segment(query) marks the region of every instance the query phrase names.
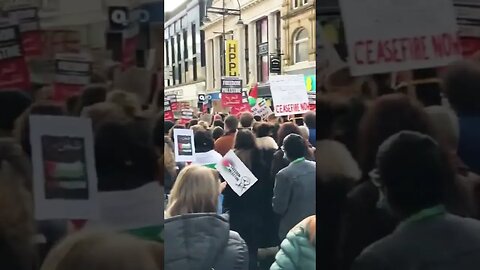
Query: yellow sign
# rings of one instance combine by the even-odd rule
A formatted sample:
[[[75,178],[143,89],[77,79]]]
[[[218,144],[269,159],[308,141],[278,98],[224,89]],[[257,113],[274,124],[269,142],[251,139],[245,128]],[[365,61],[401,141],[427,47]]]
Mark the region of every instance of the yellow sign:
[[[226,76],[239,76],[239,56],[238,41],[236,40],[227,40],[226,43],[225,58],[226,56]]]

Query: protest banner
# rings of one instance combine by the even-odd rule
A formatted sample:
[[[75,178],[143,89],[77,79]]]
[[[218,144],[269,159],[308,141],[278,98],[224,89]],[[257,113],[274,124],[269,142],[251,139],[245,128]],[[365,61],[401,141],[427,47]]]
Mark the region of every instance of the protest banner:
[[[19,23],[19,29],[21,36],[22,44],[25,56],[28,58],[42,55],[43,51],[43,42],[42,33],[40,27],[40,23],[38,13],[38,8],[34,6],[24,6],[20,7],[14,7],[7,9],[7,14],[9,18],[13,18],[15,20]]]
[[[267,106],[266,101],[262,99],[253,107],[252,108],[252,113],[261,117],[263,118],[261,119],[266,119],[272,112],[270,108],[270,107]]]
[[[79,93],[90,83],[92,74],[92,62],[90,56],[86,54],[57,54],[55,62],[55,76],[54,95],[54,99],[58,101],[63,101],[71,96]]]
[[[454,61],[461,59],[462,55],[461,46],[458,36],[458,29],[455,12],[453,7],[452,0],[411,0],[395,1],[373,0],[366,1],[348,0],[340,0],[342,17],[345,25],[346,37],[348,47],[349,63],[352,75],[357,76],[406,70],[438,67],[447,65]]]
[[[188,108],[183,108],[185,109],[181,109],[181,115],[180,124],[186,125],[188,123],[193,119],[193,114],[194,114],[193,110]]]
[[[276,116],[283,116],[297,114],[301,114],[309,111],[309,102],[305,82],[304,75],[279,75],[270,77],[270,86],[274,107],[274,112]]]
[[[172,110],[171,105],[169,100],[165,99],[164,102],[164,120],[173,121],[174,121],[174,114]]]
[[[233,106],[230,111],[230,112],[232,115],[236,115],[240,113],[247,112],[251,112],[251,108],[249,104],[247,103],[241,103],[243,104]]]
[[[30,126],[30,141],[32,148],[34,211],[36,220],[61,219],[94,219],[98,217],[97,178],[94,157],[92,122],[87,118],[55,116],[30,116],[29,120]]]
[[[193,130],[189,129],[173,129],[174,140],[174,144],[175,162],[192,162],[195,160],[194,156],[195,150],[194,139],[194,135]]]
[[[170,101],[171,110],[174,111],[175,111],[179,110],[177,96],[176,94],[167,94],[169,95],[165,95],[165,99]]]
[[[246,166],[238,157],[234,152],[234,150],[230,150],[217,165],[216,168],[222,177],[226,180],[228,184],[237,195],[241,196],[257,182],[258,180],[253,174]]]
[[[233,77],[222,77],[221,82],[221,95],[222,105],[225,107],[229,107],[242,104],[242,91],[243,93],[242,84],[242,80],[241,78]]]
[[[454,0],[454,4],[457,15],[457,20],[459,28],[459,34],[461,38],[462,50],[463,56],[468,58],[474,56],[480,52],[480,20],[479,22],[480,14],[480,4],[478,1],[470,0]]]
[[[21,39],[21,36],[18,25],[9,20],[3,19],[0,22],[0,90],[5,89],[18,89],[25,90],[29,89],[31,85],[29,72],[24,55]]]

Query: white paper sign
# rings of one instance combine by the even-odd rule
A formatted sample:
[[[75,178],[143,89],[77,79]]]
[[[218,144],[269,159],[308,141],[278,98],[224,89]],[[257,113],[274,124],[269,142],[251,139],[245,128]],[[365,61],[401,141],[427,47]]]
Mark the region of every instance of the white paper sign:
[[[92,124],[90,119],[73,117],[43,116],[30,116],[30,140],[32,148],[32,158],[34,185],[34,204],[35,216],[36,220],[57,219],[94,219],[98,217],[97,177],[94,156]]]
[[[187,129],[173,129],[174,139],[174,145],[175,161],[180,162],[192,162],[195,160],[194,156],[195,150],[194,139],[194,135],[193,130]]]
[[[216,168],[220,174],[227,182],[234,192],[241,196],[259,180],[253,175],[253,174],[238,157],[234,152],[234,150],[230,150],[217,165]]]
[[[269,106],[268,107],[265,100],[261,100],[261,101],[257,103],[254,107],[251,108],[253,114],[261,117],[264,119],[269,116],[272,112]]]
[[[309,111],[309,104],[304,75],[301,74],[297,75],[279,75],[270,77],[270,86],[274,107],[275,116],[281,116],[305,113]]]
[[[341,12],[345,26],[351,72],[355,76],[379,73],[444,66],[456,60],[461,59],[461,46],[457,35],[458,27],[456,21],[455,11],[451,0],[365,0],[361,1],[355,0],[340,0]]]

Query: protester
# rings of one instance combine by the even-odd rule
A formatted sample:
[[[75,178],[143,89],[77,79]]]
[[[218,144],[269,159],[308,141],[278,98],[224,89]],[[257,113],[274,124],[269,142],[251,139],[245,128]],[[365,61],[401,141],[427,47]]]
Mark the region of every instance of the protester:
[[[429,136],[416,132],[403,131],[392,136],[381,144],[377,157],[377,166],[373,180],[385,198],[385,202],[391,210],[401,221],[395,232],[366,248],[356,260],[352,269],[406,269],[410,268],[423,269],[476,269],[480,261],[478,254],[480,250],[480,222],[474,220],[453,215],[447,212],[444,205],[446,195],[447,183],[454,181],[454,173],[448,162],[448,158],[442,153],[441,146]]]
[[[251,130],[253,126],[254,121],[254,117],[252,113],[246,112],[245,112],[240,115],[240,123],[241,127],[239,128],[245,129],[249,129]]]
[[[210,168],[215,169],[216,165],[223,158],[220,154],[214,150],[214,141],[210,131],[204,130],[199,130],[194,133],[195,151],[193,164],[197,164],[209,167]]]
[[[105,231],[84,231],[69,236],[50,252],[43,265],[41,270],[83,270],[87,269],[92,270],[164,270],[163,256],[164,250],[161,244],[149,241],[142,240],[125,234],[121,234]]]
[[[272,134],[273,130],[273,125],[266,123],[259,123],[257,127],[255,129],[256,138],[256,142],[257,146],[261,149],[270,150],[277,150],[278,146],[274,139],[270,136],[274,135]]]
[[[217,174],[209,168],[197,165],[190,165],[181,171],[170,196],[165,216],[165,231],[168,232],[165,236],[166,251],[165,256],[165,270],[183,269],[200,270],[206,269],[229,270],[234,269],[247,270],[249,262],[248,251],[245,242],[237,232],[231,230],[227,219],[217,214],[218,200],[221,189],[225,187],[221,185]]]
[[[224,126],[224,122],[221,120],[215,120],[213,124],[214,127],[221,127],[223,130]]]
[[[237,117],[231,115],[225,118],[225,135],[221,137],[215,141],[215,150],[223,156],[228,153],[231,149],[233,149],[235,138],[235,137],[239,123]]]
[[[20,91],[10,90],[2,90],[0,93],[0,137],[11,137],[14,129],[16,119],[30,106],[32,101],[27,95]]]
[[[141,109],[141,107],[137,96],[134,94],[124,91],[118,90],[114,90],[116,91],[109,92],[106,98],[106,101],[115,104],[119,106],[129,118],[134,119],[135,117],[139,116]]]
[[[214,129],[213,127],[212,134],[214,141],[218,140],[218,139],[224,135],[224,131],[222,127],[218,126],[217,125]]]
[[[101,85],[91,85],[86,87],[84,91],[81,93],[77,107],[76,113],[75,115],[79,116],[82,112],[84,108],[98,103],[105,102],[107,97],[107,89],[105,86]]]
[[[308,129],[309,136],[308,141],[309,141],[311,145],[315,146],[316,140],[316,116],[315,112],[308,112],[303,116],[303,120],[305,124]]]
[[[102,102],[84,108],[82,112],[81,116],[90,118],[92,121],[92,127],[95,134],[101,126],[107,122],[121,122],[125,123],[129,121],[129,117],[122,108],[117,105],[113,103],[107,102]]]
[[[290,134],[284,139],[282,147],[286,158],[290,163],[287,167],[279,171],[275,179],[275,184],[273,192],[273,199],[272,203],[274,211],[281,215],[281,219],[279,229],[279,238],[284,239],[291,228],[307,216],[315,214],[316,167],[315,162],[305,160],[308,153],[308,147],[304,138],[296,134]]]

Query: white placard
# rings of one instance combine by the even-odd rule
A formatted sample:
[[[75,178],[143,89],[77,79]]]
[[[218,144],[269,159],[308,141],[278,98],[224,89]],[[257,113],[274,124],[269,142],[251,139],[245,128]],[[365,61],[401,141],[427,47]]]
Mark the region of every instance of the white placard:
[[[251,108],[253,114],[261,117],[264,119],[268,117],[272,112],[272,111],[268,105],[267,107],[266,101],[262,99],[255,106]]]
[[[39,220],[56,219],[94,219],[98,217],[97,177],[94,156],[92,124],[90,119],[73,117],[45,116],[31,116],[29,120],[30,124],[30,139],[32,150],[34,201],[35,218]]]
[[[340,0],[341,12],[345,27],[351,73],[356,76],[388,72],[444,66],[456,60],[461,59],[461,46],[457,35],[458,31],[455,12],[451,0],[366,0],[362,1],[354,0]]]
[[[194,156],[195,150],[194,139],[194,135],[193,130],[189,129],[173,129],[174,139],[174,143],[175,161],[180,162],[192,162],[195,160]]]
[[[238,157],[234,152],[234,150],[230,150],[216,166],[217,171],[219,172],[221,176],[225,179],[228,184],[237,195],[241,196],[257,182],[258,180],[253,174],[246,166]]]
[[[279,75],[270,77],[270,86],[274,107],[275,116],[282,116],[305,113],[309,111],[309,102],[306,88],[304,75],[300,74],[298,75]]]

